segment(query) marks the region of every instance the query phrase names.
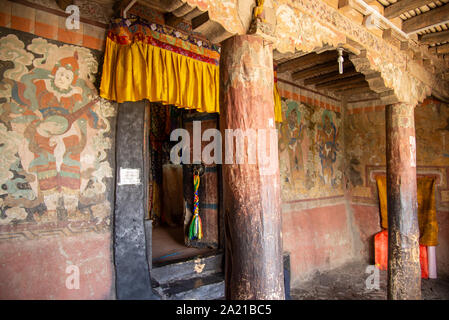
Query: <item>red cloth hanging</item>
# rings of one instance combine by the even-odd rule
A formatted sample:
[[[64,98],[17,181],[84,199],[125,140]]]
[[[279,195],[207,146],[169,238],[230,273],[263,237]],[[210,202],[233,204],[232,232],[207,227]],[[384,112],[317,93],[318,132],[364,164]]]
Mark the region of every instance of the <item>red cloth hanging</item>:
[[[375,251],[375,264],[378,269],[383,270],[387,270],[388,262],[388,230],[383,230],[375,235],[374,241]],[[427,279],[428,277],[428,265],[427,246],[423,245],[420,245],[420,255],[421,277]]]

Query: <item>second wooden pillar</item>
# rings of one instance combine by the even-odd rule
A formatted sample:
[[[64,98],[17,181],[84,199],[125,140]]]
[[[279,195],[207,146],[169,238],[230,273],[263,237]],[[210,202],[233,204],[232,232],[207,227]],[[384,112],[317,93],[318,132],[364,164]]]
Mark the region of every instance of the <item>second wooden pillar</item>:
[[[413,299],[421,299],[421,273],[419,255],[419,229],[417,215],[416,151],[414,116],[414,105],[400,103],[386,106],[386,134],[387,180],[388,228],[388,280],[387,297],[394,300]]]

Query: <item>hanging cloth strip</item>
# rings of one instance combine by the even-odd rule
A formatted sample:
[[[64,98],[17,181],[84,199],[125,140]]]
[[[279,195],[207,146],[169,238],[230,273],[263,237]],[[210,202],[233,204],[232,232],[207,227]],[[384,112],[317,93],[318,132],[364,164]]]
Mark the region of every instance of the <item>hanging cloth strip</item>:
[[[435,177],[417,177],[417,186],[418,220],[420,235],[419,244],[429,246],[434,246],[438,245],[438,223],[436,217],[435,190]],[[381,217],[381,224],[382,228],[386,229],[388,228],[387,197],[386,176],[380,175],[376,177],[376,181],[378,189]]]
[[[219,113],[219,69],[220,47],[167,26],[147,22],[142,19],[136,17],[128,19],[114,19],[107,36],[100,92],[101,97],[121,103],[125,101],[139,101],[147,98],[150,102],[157,102],[174,105],[179,108],[194,109],[200,112]],[[275,80],[273,94],[275,103],[275,122],[281,122],[281,101]]]
[[[196,239],[201,240],[203,236],[201,219],[199,215],[199,197],[198,192],[200,181],[199,173],[196,170],[193,175],[194,179],[194,208],[193,217],[190,225],[189,232],[189,238],[190,240],[194,240]]]

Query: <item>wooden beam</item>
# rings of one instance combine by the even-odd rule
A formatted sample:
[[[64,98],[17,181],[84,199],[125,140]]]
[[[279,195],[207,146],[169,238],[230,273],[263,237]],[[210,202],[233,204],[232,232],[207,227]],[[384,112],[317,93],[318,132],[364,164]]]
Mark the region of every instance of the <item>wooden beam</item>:
[[[287,71],[294,70],[303,69],[313,65],[319,64],[330,61],[335,58],[335,62],[338,56],[336,51],[327,51],[320,54],[312,53],[290,60],[282,63],[278,65],[277,72],[280,73]]]
[[[345,87],[343,86],[358,84],[362,83],[366,84],[365,77],[363,74],[358,74],[358,75],[339,80],[335,80],[319,84],[314,87],[319,88],[328,88],[326,89]]]
[[[395,3],[390,5],[384,9],[384,15],[387,19],[391,19],[397,17],[406,12],[423,6],[431,2],[431,0],[400,0]]]
[[[419,41],[423,44],[434,44],[449,41],[449,30],[444,31],[426,34],[419,36]]]
[[[187,14],[193,10],[194,8],[187,3],[184,3],[184,4],[171,12],[177,17],[181,17]]]
[[[358,74],[358,73],[352,66],[352,68],[345,69],[343,74],[340,74],[338,71],[322,75],[315,77],[309,78],[304,80],[304,85],[313,85],[322,83],[334,80],[337,80],[353,76]]]
[[[399,48],[401,47],[401,39],[400,41],[397,37],[397,33],[392,30],[394,29],[389,28],[382,31],[382,38],[387,42],[396,47]]]
[[[364,15],[360,13],[357,9],[360,7],[359,6],[355,1],[351,0],[339,0],[338,3],[338,10],[344,15],[350,19],[357,24],[362,24]]]
[[[436,46],[436,50],[437,54],[445,54],[449,53],[449,44],[443,44],[445,45]]]
[[[366,93],[375,93],[368,87],[370,86],[364,86],[366,87],[352,88],[342,90],[338,90],[338,94],[339,93],[344,96],[359,94]]]
[[[313,67],[309,68],[296,72],[292,74],[292,79],[295,80],[303,79],[308,78],[326,73],[332,72],[338,70],[338,65],[337,61],[332,61],[327,63],[318,65]],[[345,69],[353,64],[349,61],[344,61],[343,65]]]
[[[208,12],[206,12],[202,14],[193,19],[192,20],[192,29],[195,30],[199,28],[200,26],[204,24],[208,21],[209,21],[209,17]]]
[[[199,16],[205,12],[203,11],[202,11],[198,8],[197,7],[195,8],[184,16],[182,18],[185,20],[190,21],[195,18]]]
[[[449,3],[442,6],[431,10],[425,13],[416,16],[411,18],[404,21],[402,25],[402,30],[406,33],[412,32],[424,28],[429,27],[436,24],[441,23],[445,21],[449,21]]]
[[[365,82],[360,82],[360,79],[359,82],[355,84],[351,84],[343,85],[337,87],[327,88],[321,88],[324,89],[332,91],[340,91],[356,89],[363,88],[369,88],[369,85]]]

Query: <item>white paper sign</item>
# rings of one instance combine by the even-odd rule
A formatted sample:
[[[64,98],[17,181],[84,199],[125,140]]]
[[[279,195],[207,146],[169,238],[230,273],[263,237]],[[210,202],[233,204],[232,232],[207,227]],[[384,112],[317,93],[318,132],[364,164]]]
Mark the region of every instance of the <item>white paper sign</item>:
[[[139,169],[121,168],[120,169],[120,180],[119,185],[137,185],[141,183],[140,178],[140,171]]]

